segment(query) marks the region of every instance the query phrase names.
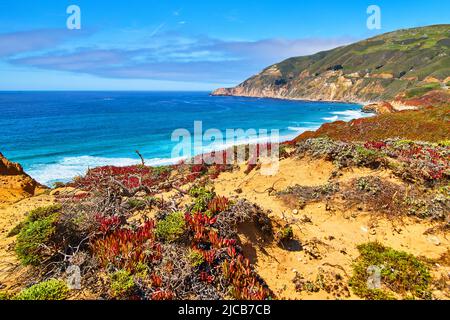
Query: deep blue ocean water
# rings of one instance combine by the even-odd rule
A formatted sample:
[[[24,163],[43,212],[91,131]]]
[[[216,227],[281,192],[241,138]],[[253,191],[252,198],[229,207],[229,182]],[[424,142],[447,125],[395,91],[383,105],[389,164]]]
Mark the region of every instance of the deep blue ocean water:
[[[87,168],[103,165],[128,165],[140,162],[134,150],[139,150],[146,159],[147,164],[152,165],[166,164],[175,161],[171,156],[172,149],[176,142],[171,142],[171,135],[174,129],[185,128],[193,133],[194,121],[203,121],[203,130],[214,128],[222,130],[228,129],[280,129],[281,140],[288,140],[306,130],[318,128],[324,122],[339,120],[349,121],[354,118],[366,116],[360,112],[360,106],[352,104],[334,103],[323,103],[251,98],[227,97],[212,97],[206,92],[0,92],[0,151],[12,161],[21,163],[25,170],[41,183],[48,184],[57,181],[66,181],[85,172]]]

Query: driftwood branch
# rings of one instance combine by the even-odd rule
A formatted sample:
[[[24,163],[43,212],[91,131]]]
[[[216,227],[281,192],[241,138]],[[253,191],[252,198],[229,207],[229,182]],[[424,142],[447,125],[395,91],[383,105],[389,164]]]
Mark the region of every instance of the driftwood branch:
[[[145,166],[145,162],[144,158],[140,152],[139,151],[139,150],[134,151],[136,152],[136,153],[140,158],[143,166]]]

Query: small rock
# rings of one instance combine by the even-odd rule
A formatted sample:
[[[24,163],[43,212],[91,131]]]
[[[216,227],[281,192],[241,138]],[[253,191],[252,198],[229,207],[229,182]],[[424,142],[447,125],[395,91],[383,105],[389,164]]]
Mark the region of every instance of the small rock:
[[[293,212],[294,215],[298,215],[298,210],[296,209],[294,209]]]
[[[376,235],[377,231],[376,233],[376,229],[371,229],[369,233],[371,235]]]
[[[436,236],[429,236],[428,239],[429,242],[437,246],[439,246],[441,244],[440,239]]]
[[[301,210],[305,209],[306,205],[306,202],[303,200],[299,200],[298,205],[299,209]]]

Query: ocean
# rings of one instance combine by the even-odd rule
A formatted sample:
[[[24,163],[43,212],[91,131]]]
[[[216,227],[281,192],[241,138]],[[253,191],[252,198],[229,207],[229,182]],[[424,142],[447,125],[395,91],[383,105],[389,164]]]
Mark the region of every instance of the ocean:
[[[203,131],[214,128],[224,131],[228,129],[278,129],[280,133],[280,140],[289,140],[307,130],[314,130],[324,123],[339,120],[348,121],[352,119],[368,116],[360,111],[361,107],[355,104],[293,101],[269,99],[230,97],[213,97],[207,92],[0,92],[0,151],[12,161],[19,162],[30,175],[42,184],[50,185],[57,181],[67,182],[74,177],[85,173],[88,168],[106,165],[122,166],[141,163],[134,150],[139,150],[148,165],[162,165],[178,162],[178,158],[172,158],[172,149],[178,142],[170,140],[173,130],[184,128],[193,133],[195,121],[202,121]],[[258,136],[253,136],[251,141],[258,141]]]

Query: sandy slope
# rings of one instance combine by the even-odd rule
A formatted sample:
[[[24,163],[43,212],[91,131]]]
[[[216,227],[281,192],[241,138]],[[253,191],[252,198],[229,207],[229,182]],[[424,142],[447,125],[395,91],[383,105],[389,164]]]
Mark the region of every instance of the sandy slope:
[[[339,287],[336,293],[329,294],[323,291],[311,294],[296,292],[293,282],[296,272],[300,273],[307,279],[314,281],[320,268],[326,273],[333,276],[337,273],[341,275],[346,283],[352,272],[352,261],[358,257],[357,245],[371,241],[378,241],[387,246],[431,259],[438,259],[450,246],[450,242],[443,234],[425,235],[424,233],[433,226],[431,223],[405,218],[400,221],[390,221],[374,213],[361,212],[356,209],[345,212],[337,208],[327,212],[325,203],[317,203],[306,206],[303,210],[288,206],[267,191],[272,186],[278,191],[297,184],[308,186],[320,185],[327,182],[334,167],[329,161],[308,159],[298,160],[292,158],[281,161],[280,171],[272,177],[263,176],[257,171],[245,176],[243,167],[239,172],[223,173],[215,183],[216,193],[230,197],[246,198],[264,208],[271,210],[273,219],[284,221],[295,225],[294,234],[305,250],[297,251],[290,251],[275,245],[267,246],[260,245],[244,233],[242,239],[246,253],[256,265],[258,272],[279,297],[285,299],[313,299],[358,298],[354,296],[349,296]],[[338,181],[344,181],[369,174],[393,181],[398,180],[387,170],[373,171],[369,169],[346,170]],[[450,269],[442,266],[433,271],[438,274],[448,274]],[[237,194],[235,189],[242,189],[242,193]],[[295,215],[293,210],[299,210]]]
[[[442,234],[425,234],[433,225],[428,222],[406,218],[391,221],[374,212],[362,212],[356,208],[345,211],[337,207],[327,211],[326,203],[320,202],[308,205],[303,210],[282,201],[274,195],[273,190],[279,191],[296,184],[308,186],[316,186],[326,184],[335,168],[331,161],[289,158],[281,161],[279,170],[274,176],[263,176],[258,169],[246,175],[245,167],[231,172],[223,173],[213,183],[217,194],[226,196],[232,199],[245,198],[267,210],[271,210],[270,216],[277,225],[288,223],[294,226],[294,233],[300,247],[282,248],[274,243],[270,244],[260,242],[251,228],[242,227],[240,237],[245,254],[255,264],[257,271],[280,299],[357,299],[346,286],[352,271],[352,261],[358,257],[357,245],[371,241],[379,241],[387,246],[431,259],[437,259],[450,248],[450,241]],[[48,205],[55,201],[54,196],[46,193],[12,204],[0,206],[0,288],[14,290],[26,285],[26,268],[21,267],[13,251],[15,237],[6,237],[9,231],[25,218],[26,212],[35,208]],[[328,283],[334,287],[329,294],[323,290],[314,293],[296,292],[293,280],[297,272],[307,280],[314,281],[319,272],[327,277]],[[399,182],[388,170],[357,169],[340,171],[344,173],[336,180],[344,183],[356,177],[375,175],[392,182]],[[436,277],[450,272],[449,266],[436,265],[433,270]],[[450,296],[448,292],[435,292],[435,296],[448,299]],[[336,280],[339,275],[342,279]]]
[[[26,217],[26,213],[35,208],[49,205],[55,202],[54,197],[47,194],[42,194],[37,196],[25,199],[12,204],[0,204],[0,289],[3,288],[14,289],[25,285],[23,276],[26,274],[26,268],[21,267],[14,251],[14,242],[16,237],[8,237],[8,233]]]

